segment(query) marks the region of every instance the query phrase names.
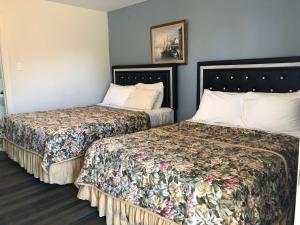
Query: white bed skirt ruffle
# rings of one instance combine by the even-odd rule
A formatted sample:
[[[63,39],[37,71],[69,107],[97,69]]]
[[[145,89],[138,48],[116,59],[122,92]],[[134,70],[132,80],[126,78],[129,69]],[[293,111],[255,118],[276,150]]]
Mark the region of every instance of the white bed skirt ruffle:
[[[79,189],[77,197],[82,200],[89,200],[92,207],[97,207],[99,212],[100,217],[106,216],[106,221],[107,225],[179,225],[174,222],[143,208],[136,206],[113,197],[107,194],[92,186],[82,185]]]
[[[66,161],[58,163],[52,164],[49,169],[49,171],[44,170],[41,165],[42,165],[43,158],[39,155],[31,151],[27,150],[16,144],[11,142],[5,138],[3,141],[4,150],[7,154],[9,158],[16,162],[22,167],[30,174],[31,174],[36,178],[40,179],[42,182],[46,183],[63,185],[67,184],[74,183],[79,174],[83,164],[84,156],[80,157]]]
[[[82,200],[86,200],[89,201],[92,207],[97,207],[99,212],[99,216],[102,217],[106,216],[106,221],[107,225],[178,225],[177,223],[152,212],[146,209],[131,204],[123,201],[101,191],[95,187],[90,185],[80,184],[79,191],[77,197]],[[273,225],[286,225],[287,221],[287,213],[284,213],[280,220],[276,221]]]

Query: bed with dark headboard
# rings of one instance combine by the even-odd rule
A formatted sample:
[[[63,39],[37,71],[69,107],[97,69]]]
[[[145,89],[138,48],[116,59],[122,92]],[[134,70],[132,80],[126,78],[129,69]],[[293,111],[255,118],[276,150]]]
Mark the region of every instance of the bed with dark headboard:
[[[216,61],[198,62],[197,89],[197,109],[204,89],[208,89],[213,91],[232,92],[259,92],[280,93],[297,92],[300,88],[300,57],[286,57],[284,58],[275,58],[253,59],[238,60]]]
[[[232,60],[218,61],[206,61],[197,63],[197,100],[196,105],[198,109],[205,89],[213,91],[241,93],[253,92],[266,93],[292,93],[300,91],[300,56],[294,57],[269,58],[253,59]],[[294,145],[294,151],[286,154],[291,154],[290,158],[291,162],[287,164],[294,165],[289,169],[292,179],[290,186],[291,199],[289,215],[289,219],[286,218],[287,214],[283,215],[277,222],[276,224],[292,224],[293,218],[293,211],[297,178],[297,162],[300,149],[298,149],[299,144],[299,138]],[[275,137],[279,139],[272,141],[278,143],[283,142],[280,137]],[[267,148],[272,148],[270,143]],[[219,135],[216,131],[215,136]],[[278,212],[273,211],[274,215]],[[238,130],[241,128],[235,128]],[[236,138],[240,138],[238,135]]]
[[[115,66],[112,68],[113,76],[113,83],[121,85],[133,85],[139,83],[152,83],[163,82],[164,86],[164,92],[163,107],[168,107],[174,109],[158,109],[153,112],[144,112],[132,110],[126,110],[101,104],[75,108],[11,115],[7,115],[4,122],[5,130],[5,138],[4,142],[5,150],[11,159],[17,162],[29,172],[42,181],[46,183],[53,183],[62,184],[73,183],[77,176],[81,168],[85,150],[91,145],[93,141],[118,135],[122,135],[148,129],[152,126],[160,126],[160,125],[173,122],[173,110],[176,116],[177,100],[177,82],[176,65],[162,65],[164,66],[152,65],[145,65]]]
[[[134,65],[112,66],[112,82],[119,85],[134,85],[138,83],[152,84],[154,83],[163,82],[164,86],[164,99],[161,107],[165,107],[172,108],[174,111],[175,122],[176,121],[177,99],[177,68],[176,64],[167,64],[157,65],[149,64],[147,65]]]
[[[106,216],[107,224],[111,224],[116,220],[118,225],[123,224],[136,224],[144,225],[153,223],[170,225],[181,224],[257,224],[284,225],[293,203],[290,194],[295,186],[298,148],[300,142],[296,137],[273,134],[261,131],[204,123],[194,120],[187,120],[175,124],[115,138],[113,143],[109,140],[92,146],[92,154],[86,156],[86,164],[76,184],[80,187],[78,195],[80,199],[91,201],[92,205],[98,207],[100,216]],[[204,62],[198,64],[198,107],[202,93],[205,88],[217,91],[244,92],[252,91],[263,92],[294,92],[300,89],[300,58],[293,58],[227,61]],[[137,75],[128,78],[124,75],[115,73],[115,80],[121,79],[123,84],[131,83],[130,79],[142,79]],[[116,174],[120,174],[120,167],[125,176],[119,178],[124,180],[122,190],[113,181]],[[103,168],[109,168],[110,173],[104,172]],[[131,175],[131,179],[127,179],[127,173]],[[95,183],[90,181],[100,181]]]

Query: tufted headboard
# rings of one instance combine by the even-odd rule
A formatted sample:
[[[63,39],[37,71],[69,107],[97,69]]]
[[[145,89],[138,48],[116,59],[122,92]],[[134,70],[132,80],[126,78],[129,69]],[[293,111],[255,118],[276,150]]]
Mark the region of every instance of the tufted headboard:
[[[164,86],[164,99],[161,107],[168,107],[174,110],[175,119],[176,121],[177,98],[177,68],[176,64],[165,64],[157,65],[149,64],[147,65],[132,65],[112,66],[112,82],[119,85],[134,85],[138,83],[144,83],[149,84],[154,83],[163,82]]]
[[[280,93],[295,92],[300,90],[300,57],[287,57],[283,58],[275,58],[255,59],[237,60],[217,61],[199,62],[197,66],[198,67],[197,84],[197,108],[198,108],[204,89],[209,89],[214,91],[233,92],[269,92]]]

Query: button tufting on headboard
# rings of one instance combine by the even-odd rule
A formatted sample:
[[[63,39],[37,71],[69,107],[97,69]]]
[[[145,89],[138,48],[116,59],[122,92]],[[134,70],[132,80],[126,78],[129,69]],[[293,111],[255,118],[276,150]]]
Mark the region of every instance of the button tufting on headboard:
[[[254,59],[246,60],[233,60],[225,61],[203,62],[198,63],[197,101],[197,108],[204,89],[214,90],[215,91],[238,92],[247,92],[251,91],[255,92],[284,93],[295,92],[300,90],[300,57],[289,57],[285,58]]]

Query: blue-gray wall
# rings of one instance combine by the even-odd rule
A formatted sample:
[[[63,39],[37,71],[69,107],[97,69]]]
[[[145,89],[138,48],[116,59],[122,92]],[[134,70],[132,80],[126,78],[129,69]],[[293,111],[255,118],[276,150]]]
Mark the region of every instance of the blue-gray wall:
[[[108,13],[110,40],[110,57],[112,65],[121,64],[138,64],[151,62],[149,28],[153,25],[184,19],[188,19],[188,46],[188,65],[179,67],[179,77],[178,81],[179,89],[179,120],[191,117],[196,111],[196,65],[198,61],[248,58],[289,56],[300,55],[300,0],[150,0],[143,3]]]

